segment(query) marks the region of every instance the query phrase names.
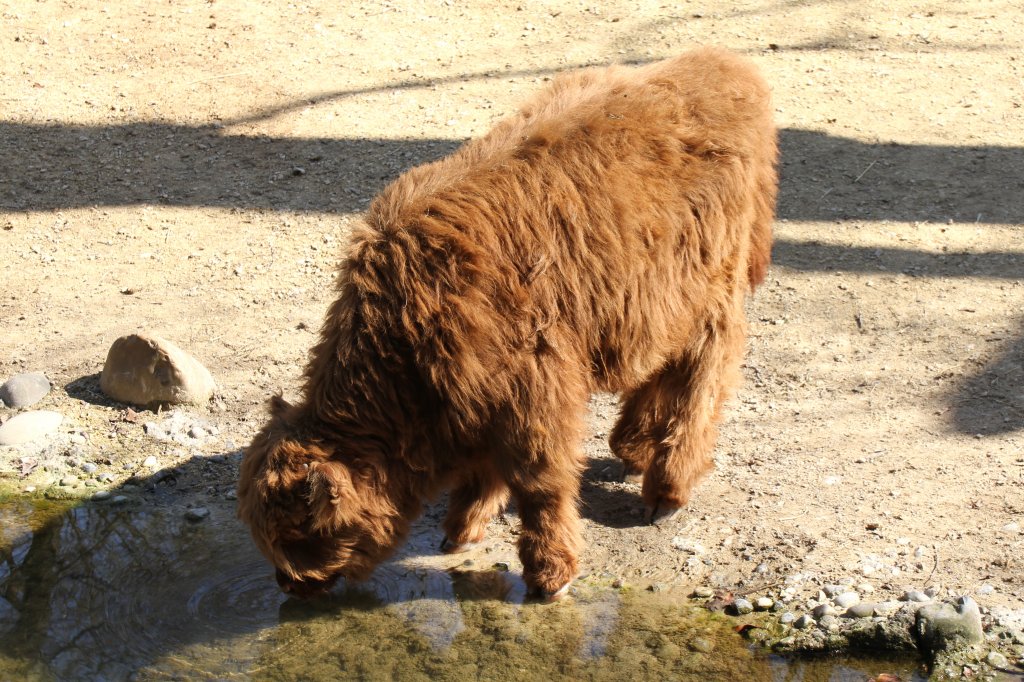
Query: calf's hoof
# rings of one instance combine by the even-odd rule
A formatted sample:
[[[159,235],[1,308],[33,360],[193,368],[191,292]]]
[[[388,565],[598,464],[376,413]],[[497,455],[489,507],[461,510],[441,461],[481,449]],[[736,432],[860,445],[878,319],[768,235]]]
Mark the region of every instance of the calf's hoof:
[[[465,552],[471,550],[479,544],[478,542],[468,542],[460,544],[454,543],[446,536],[445,536],[440,546],[440,550],[444,553],[449,554],[456,554]]]
[[[630,484],[634,484],[638,485],[642,484],[644,474],[643,470],[626,465],[624,465],[622,476],[622,482]]]
[[[660,500],[652,507],[647,507],[645,511],[645,520],[650,525],[657,526],[674,521],[681,515],[684,507],[664,500]]]

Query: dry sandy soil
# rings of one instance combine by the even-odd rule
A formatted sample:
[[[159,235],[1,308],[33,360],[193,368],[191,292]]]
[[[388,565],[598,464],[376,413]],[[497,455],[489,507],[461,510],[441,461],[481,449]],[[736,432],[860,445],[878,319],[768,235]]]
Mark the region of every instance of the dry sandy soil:
[[[358,2],[38,2],[0,1],[0,254],[0,379],[25,370],[46,372],[56,388],[40,406],[64,412],[75,459],[95,462],[119,484],[152,455],[165,467],[186,467],[243,445],[263,420],[263,402],[276,389],[294,397],[305,356],[332,295],[332,273],[351,229],[375,192],[404,169],[443,154],[488,127],[558,71],[583,65],[656,60],[700,44],[720,44],[753,58],[773,85],[781,134],[782,176],[773,269],[749,307],[751,330],[744,382],[730,408],[717,449],[717,465],[680,521],[658,528],[641,526],[638,488],[617,481],[621,469],[605,444],[617,410],[613,396],[596,396],[587,450],[592,462],[583,491],[587,568],[635,582],[763,588],[800,573],[804,586],[847,579],[886,595],[935,585],[944,594],[975,593],[982,605],[1024,607],[1024,124],[1024,15],[1013,0],[658,2]],[[145,436],[142,423],[162,415],[133,416],[96,393],[96,374],[113,339],[140,329],[170,338],[205,362],[220,385],[218,402],[185,415],[218,426],[215,438],[177,445]],[[18,490],[59,478],[60,464],[20,477],[33,463],[30,448],[0,452],[4,481]],[[193,501],[231,495],[233,467],[197,467],[201,480],[177,489]],[[515,520],[492,524],[487,550],[511,555]]]

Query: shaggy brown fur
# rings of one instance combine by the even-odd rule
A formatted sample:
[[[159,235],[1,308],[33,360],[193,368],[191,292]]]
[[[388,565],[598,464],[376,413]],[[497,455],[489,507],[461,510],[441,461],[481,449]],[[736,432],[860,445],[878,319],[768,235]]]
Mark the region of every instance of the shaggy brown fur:
[[[526,583],[537,593],[556,596],[577,575],[581,421],[592,390],[621,392],[624,407],[610,443],[630,474],[643,474],[643,499],[653,520],[686,505],[692,487],[711,467],[717,420],[741,359],[745,336],[744,296],[763,279],[768,265],[776,184],[776,141],[767,88],[750,64],[720,50],[701,50],[645,67],[592,69],[564,76],[483,138],[469,142],[448,158],[410,170],[377,196],[339,274],[338,291],[306,370],[303,398],[296,406],[274,398],[271,419],[245,453],[239,486],[239,509],[286,590],[303,594],[326,589],[336,577],[363,578],[402,541],[425,499],[451,488],[443,549],[455,551],[482,539],[487,521],[513,496],[521,518],[520,550]]]

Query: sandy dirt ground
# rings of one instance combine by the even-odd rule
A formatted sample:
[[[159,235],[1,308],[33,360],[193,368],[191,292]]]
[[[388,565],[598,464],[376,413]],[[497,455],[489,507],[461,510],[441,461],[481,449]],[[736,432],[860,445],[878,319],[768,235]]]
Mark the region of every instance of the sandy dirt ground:
[[[118,487],[153,455],[162,467],[195,470],[194,481],[178,475],[176,494],[192,503],[232,497],[234,468],[217,457],[243,446],[259,426],[272,391],[295,397],[302,365],[332,294],[332,278],[341,250],[373,194],[402,170],[442,155],[487,128],[559,71],[584,65],[657,60],[705,43],[726,46],[755,60],[773,86],[781,142],[781,187],[772,271],[749,305],[750,337],[743,384],[730,404],[717,449],[717,466],[680,520],[656,528],[642,525],[639,488],[619,481],[621,468],[606,446],[617,408],[614,396],[595,396],[587,448],[591,461],[581,496],[586,538],[583,567],[636,584],[699,585],[769,591],[789,580],[811,595],[821,583],[845,581],[882,598],[933,586],[943,595],[973,594],[983,606],[1024,607],[1024,51],[1024,14],[1012,0],[621,2],[274,2],[0,1],[0,379],[24,371],[46,372],[55,387],[39,407],[63,412],[68,449],[0,448],[0,468],[7,488],[87,494],[103,472]],[[217,427],[215,436],[172,442],[146,435],[144,423],[167,415],[134,415],[99,395],[96,378],[112,340],[138,330],[166,336],[205,362],[220,386],[215,405],[183,410],[183,417]],[[514,557],[515,519],[494,522],[482,552]],[[56,485],[65,472],[88,461],[99,467],[73,487]]]

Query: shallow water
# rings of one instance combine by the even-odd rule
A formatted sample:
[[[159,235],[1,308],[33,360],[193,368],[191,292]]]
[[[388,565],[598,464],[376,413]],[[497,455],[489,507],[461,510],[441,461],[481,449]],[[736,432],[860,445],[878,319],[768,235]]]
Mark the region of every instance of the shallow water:
[[[900,675],[903,680],[922,679],[911,662],[861,661],[792,661],[756,655],[726,620],[688,606],[679,596],[619,590],[585,580],[579,582],[572,597],[550,606],[524,602],[524,587],[517,574],[482,565],[444,571],[432,550],[433,533],[415,535],[409,547],[362,586],[340,586],[326,599],[309,603],[286,599],[229,506],[211,508],[211,516],[197,524],[185,520],[180,508],[89,504],[75,508],[23,500],[0,503],[0,679],[204,679],[521,680],[544,679],[599,680],[742,680],[860,682],[884,672]]]

